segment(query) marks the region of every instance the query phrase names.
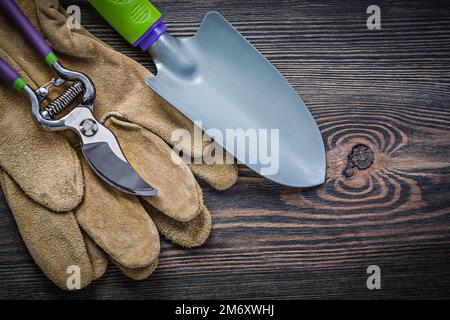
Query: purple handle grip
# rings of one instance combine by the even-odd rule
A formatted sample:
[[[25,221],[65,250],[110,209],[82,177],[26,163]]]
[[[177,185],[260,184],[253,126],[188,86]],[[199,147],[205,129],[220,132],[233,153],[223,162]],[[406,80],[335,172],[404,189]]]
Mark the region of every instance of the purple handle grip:
[[[45,41],[32,24],[19,7],[14,0],[0,0],[0,9],[7,17],[15,27],[19,29],[27,41],[41,57],[45,58],[52,50]]]
[[[20,76],[8,63],[1,58],[0,59],[0,80],[6,84],[12,86],[13,84]]]

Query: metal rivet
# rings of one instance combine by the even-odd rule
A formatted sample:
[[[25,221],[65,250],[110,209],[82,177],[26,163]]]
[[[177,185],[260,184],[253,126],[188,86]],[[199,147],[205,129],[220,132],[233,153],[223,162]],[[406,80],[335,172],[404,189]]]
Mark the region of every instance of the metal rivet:
[[[42,98],[46,98],[48,96],[48,92],[49,93],[47,88],[43,87],[38,89],[38,93]]]
[[[81,133],[85,136],[89,137],[93,136],[97,133],[98,129],[98,125],[96,121],[93,119],[85,119],[80,123],[80,127]]]

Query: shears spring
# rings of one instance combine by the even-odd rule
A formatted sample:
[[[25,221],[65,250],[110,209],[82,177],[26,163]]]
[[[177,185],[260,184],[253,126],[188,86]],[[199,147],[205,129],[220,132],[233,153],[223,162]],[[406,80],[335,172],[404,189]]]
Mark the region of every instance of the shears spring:
[[[41,111],[41,114],[45,119],[50,120],[54,117],[59,114],[71,105],[84,91],[84,85],[80,82],[75,82],[58,97],[54,100],[50,101],[48,105]],[[48,91],[45,87],[41,87],[37,92],[42,99],[48,97]]]

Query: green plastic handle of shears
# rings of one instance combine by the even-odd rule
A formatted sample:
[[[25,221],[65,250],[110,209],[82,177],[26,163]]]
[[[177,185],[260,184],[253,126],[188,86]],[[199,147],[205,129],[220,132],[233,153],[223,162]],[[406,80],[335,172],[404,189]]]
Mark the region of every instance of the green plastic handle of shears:
[[[157,21],[161,19],[161,13],[153,5],[149,0],[89,0],[90,3],[116,31],[118,31],[121,36],[130,43],[133,44],[143,36]]]

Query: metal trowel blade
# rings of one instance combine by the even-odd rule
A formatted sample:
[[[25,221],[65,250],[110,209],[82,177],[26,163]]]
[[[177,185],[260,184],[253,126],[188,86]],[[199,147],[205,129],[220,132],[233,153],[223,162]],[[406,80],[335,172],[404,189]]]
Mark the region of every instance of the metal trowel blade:
[[[275,67],[244,38],[226,19],[216,12],[212,12],[205,17],[196,35],[188,39],[177,39],[165,33],[148,49],[157,67],[158,75],[146,79],[146,83],[157,93],[193,121],[199,122],[207,134],[210,129],[214,129],[222,134],[222,140],[212,137],[240,162],[271,180],[284,185],[296,187],[311,187],[324,183],[326,171],[326,159],[323,139],[316,123],[306,106],[292,87]],[[227,134],[239,129],[248,132],[253,131],[259,133],[263,130],[272,138],[271,143],[267,143],[263,153],[253,146],[241,153],[231,142]],[[278,131],[278,139],[270,135]],[[264,154],[272,156],[268,162]]]

